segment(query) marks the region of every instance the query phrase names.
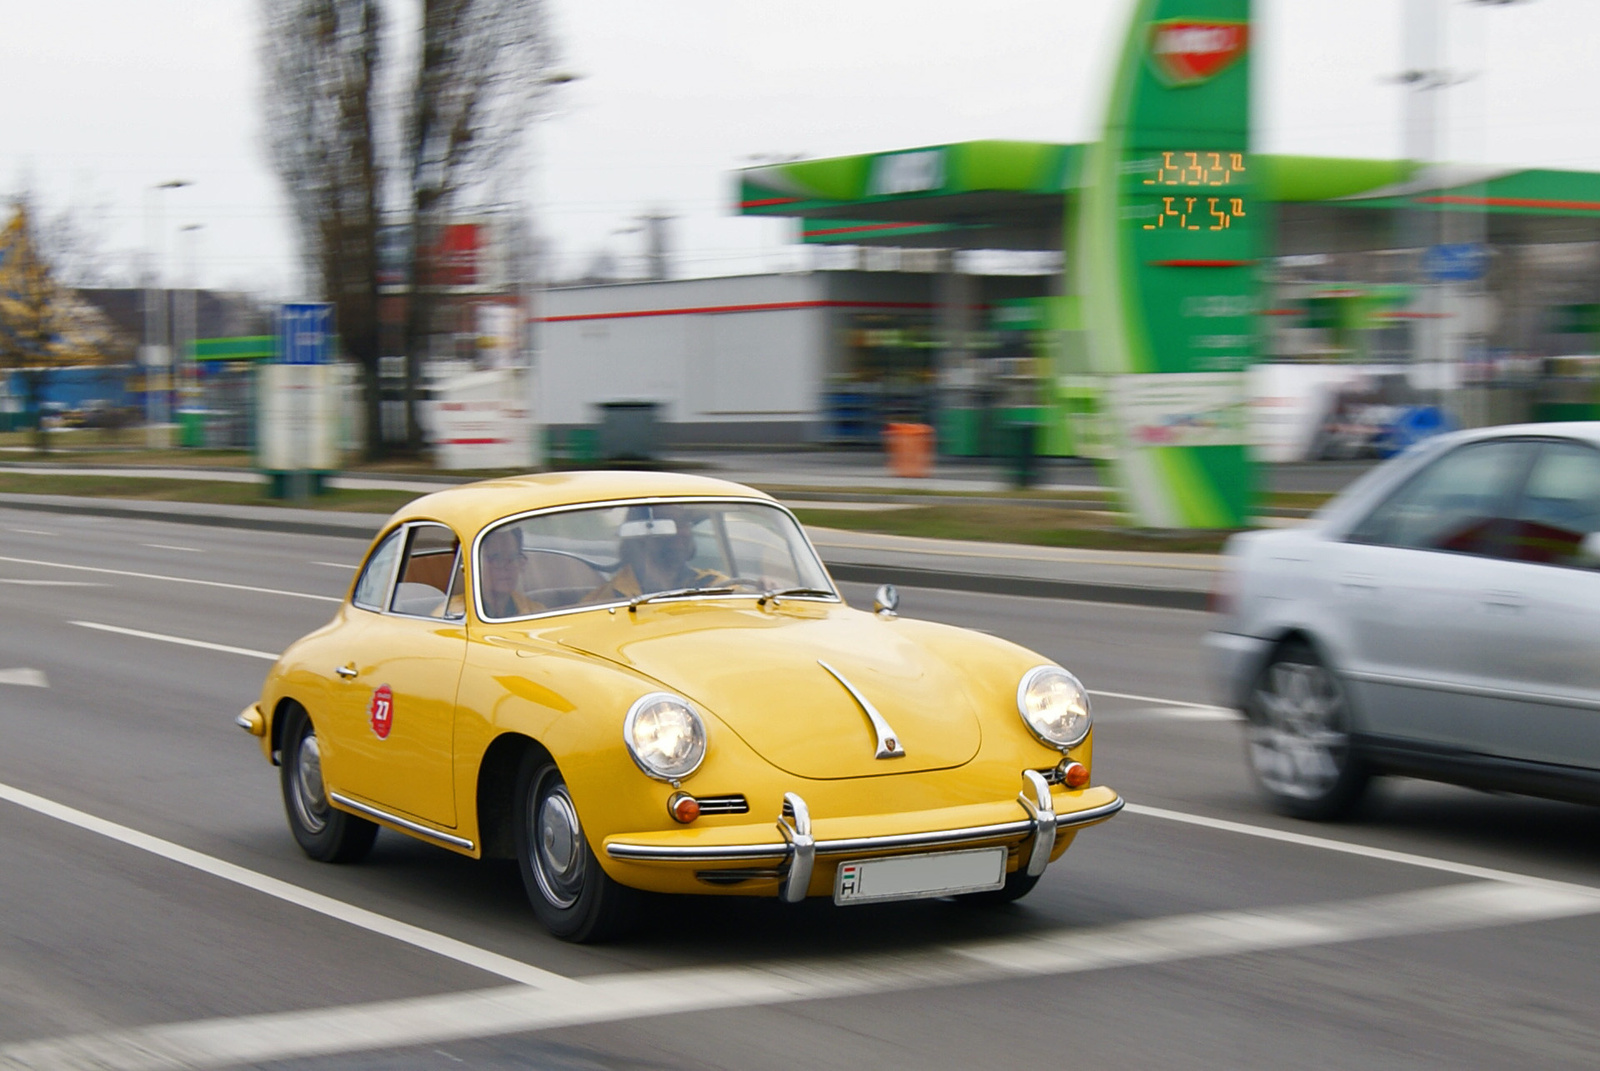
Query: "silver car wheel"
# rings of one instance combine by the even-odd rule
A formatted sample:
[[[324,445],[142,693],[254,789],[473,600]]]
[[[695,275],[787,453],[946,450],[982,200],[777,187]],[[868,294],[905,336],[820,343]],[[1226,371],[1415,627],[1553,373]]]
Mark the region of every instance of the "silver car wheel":
[[[295,753],[291,798],[299,821],[308,833],[314,835],[322,832],[327,826],[330,812],[325,793],[320,760],[320,750],[314,732],[308,731],[301,739]]]
[[[1257,685],[1255,698],[1260,720],[1252,723],[1249,730],[1250,758],[1264,787],[1271,792],[1299,800],[1320,800],[1335,791],[1351,752],[1343,694],[1335,676],[1322,664],[1283,660],[1268,666]]]
[[[552,906],[565,909],[575,904],[582,892],[585,878],[586,854],[580,822],[565,784],[558,783],[548,790],[534,793],[530,803],[535,812],[528,827],[534,840],[530,854],[535,877],[541,893]]]

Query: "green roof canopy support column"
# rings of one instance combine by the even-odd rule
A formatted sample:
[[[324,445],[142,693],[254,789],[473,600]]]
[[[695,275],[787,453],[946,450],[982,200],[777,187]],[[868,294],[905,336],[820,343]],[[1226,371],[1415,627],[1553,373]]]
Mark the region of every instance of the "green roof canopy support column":
[[[1256,165],[1249,152],[1249,0],[1135,0],[1133,19],[1115,77],[1103,136],[1087,161],[1082,209],[1066,248],[1077,250],[1076,278],[1082,297],[1091,368],[1103,377],[1102,401],[1112,472],[1135,524],[1152,527],[1226,528],[1244,526],[1253,512],[1256,479],[1246,447],[1249,429],[1245,372],[1254,359],[1261,287],[1258,263],[1263,206],[1256,196]]]

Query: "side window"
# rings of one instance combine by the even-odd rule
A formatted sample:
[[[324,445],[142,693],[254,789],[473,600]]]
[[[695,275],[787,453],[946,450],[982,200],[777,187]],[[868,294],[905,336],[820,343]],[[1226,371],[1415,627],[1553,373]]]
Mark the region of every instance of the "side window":
[[[405,531],[400,529],[386,537],[369,557],[357,584],[352,599],[355,606],[376,611],[382,610],[386,602],[396,560],[400,552]]]
[[[390,606],[393,612],[419,617],[442,618],[447,616],[449,590],[457,567],[459,542],[451,529],[435,524],[420,524],[412,527]]]
[[[1581,550],[1585,536],[1600,530],[1600,451],[1577,443],[1548,443],[1543,447],[1531,471],[1508,531],[1504,552],[1507,557],[1523,561],[1568,566],[1592,566],[1596,564]]]
[[[1434,461],[1379,504],[1349,536],[1352,541],[1402,547],[1479,554],[1493,554],[1509,523],[1508,516],[1517,484],[1539,444],[1528,441],[1503,441],[1471,444],[1455,449]]]

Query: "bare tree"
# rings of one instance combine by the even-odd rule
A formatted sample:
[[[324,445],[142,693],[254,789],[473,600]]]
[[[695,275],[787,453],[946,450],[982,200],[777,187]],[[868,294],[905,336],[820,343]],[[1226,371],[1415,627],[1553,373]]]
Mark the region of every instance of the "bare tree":
[[[362,369],[368,456],[383,455],[379,377],[380,340],[378,254],[383,174],[375,134],[380,93],[377,83],[382,29],[381,0],[262,0],[266,131],[270,155],[288,194],[308,275],[316,280],[324,297],[335,304],[343,349]]]
[[[474,195],[482,195],[495,174],[514,159],[527,124],[539,114],[550,88],[568,79],[554,72],[557,54],[545,0],[423,0],[423,23],[414,96],[405,127],[412,229],[412,290],[406,328],[408,442],[416,449],[422,444],[416,414],[420,367],[433,333],[434,297],[441,283],[436,256],[446,215]]]
[[[388,99],[379,89],[382,0],[260,0],[264,16],[267,130],[272,157],[293,206],[302,246],[328,297],[336,302],[345,349],[360,362],[366,375],[369,454],[383,452],[378,387],[378,249],[384,214],[385,171],[379,133],[393,129],[398,136],[391,222],[409,224],[409,284],[405,320],[407,445],[414,451],[422,446],[417,410],[420,365],[428,351],[439,281],[437,250],[446,215],[486,192],[496,174],[515,158],[524,128],[537,115],[550,86],[566,79],[551,74],[555,56],[545,0],[422,0],[421,40],[398,115],[386,111]]]

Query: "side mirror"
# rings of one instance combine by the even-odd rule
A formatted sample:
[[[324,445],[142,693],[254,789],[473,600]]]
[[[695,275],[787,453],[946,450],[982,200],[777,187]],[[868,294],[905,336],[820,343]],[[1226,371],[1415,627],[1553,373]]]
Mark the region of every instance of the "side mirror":
[[[1585,534],[1578,549],[1576,564],[1581,567],[1593,569],[1600,569],[1600,530]]]
[[[885,583],[877,589],[874,599],[874,612],[881,616],[889,618],[897,616],[897,610],[899,603],[898,593],[894,586]]]

